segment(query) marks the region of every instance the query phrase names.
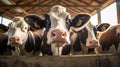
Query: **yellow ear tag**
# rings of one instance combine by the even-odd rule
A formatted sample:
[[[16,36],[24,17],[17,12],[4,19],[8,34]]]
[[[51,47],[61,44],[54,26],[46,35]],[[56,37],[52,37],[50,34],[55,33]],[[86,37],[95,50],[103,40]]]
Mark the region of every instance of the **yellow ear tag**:
[[[36,22],[34,22],[34,26],[38,28],[40,28],[40,25]]]
[[[1,28],[0,31],[0,33],[3,33],[4,32]]]
[[[106,29],[106,27],[104,25],[101,29],[103,30],[101,31],[105,31]]]
[[[80,26],[82,21],[83,20],[79,20],[79,21],[76,25],[76,26]]]

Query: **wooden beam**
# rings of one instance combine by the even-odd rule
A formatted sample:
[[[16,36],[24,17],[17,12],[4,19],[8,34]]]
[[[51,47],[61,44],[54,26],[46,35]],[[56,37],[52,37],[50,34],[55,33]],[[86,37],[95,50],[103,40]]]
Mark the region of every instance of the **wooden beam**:
[[[23,12],[27,15],[29,14],[24,10],[21,8],[18,9],[22,10],[22,12]],[[16,5],[16,3],[11,0],[8,0],[14,5]]]
[[[26,4],[24,5],[0,5],[0,7],[8,7],[12,8],[19,7],[50,7],[55,5],[41,5],[43,4],[30,5],[31,4],[27,5]],[[69,7],[99,7],[101,6],[89,5],[64,5],[62,6]]]
[[[71,17],[71,19],[73,19],[77,13],[77,12],[74,11],[70,9],[69,8],[67,12],[70,13]]]

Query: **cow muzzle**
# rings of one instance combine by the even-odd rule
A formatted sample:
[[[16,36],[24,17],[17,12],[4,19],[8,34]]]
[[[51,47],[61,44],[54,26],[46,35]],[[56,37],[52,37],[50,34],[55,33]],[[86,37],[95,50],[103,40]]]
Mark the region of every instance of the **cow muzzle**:
[[[90,47],[96,48],[94,47],[99,47],[100,46],[98,40],[91,40],[89,41]]]
[[[9,40],[11,45],[18,45],[20,40],[20,38],[18,37],[11,37],[10,40]]]
[[[66,38],[67,36],[67,32],[63,30],[55,29],[56,30],[52,30],[51,33],[52,43],[61,44],[63,44],[67,42]]]

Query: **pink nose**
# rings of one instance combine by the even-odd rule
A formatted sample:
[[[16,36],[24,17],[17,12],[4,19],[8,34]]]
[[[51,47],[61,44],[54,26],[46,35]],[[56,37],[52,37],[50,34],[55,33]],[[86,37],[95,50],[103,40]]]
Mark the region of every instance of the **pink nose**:
[[[10,43],[13,44],[15,44],[19,42],[20,40],[20,38],[18,37],[11,37],[10,39]]]
[[[98,41],[96,40],[92,40],[88,42],[91,44],[90,45],[92,46],[90,47],[98,47],[99,45],[98,46]]]
[[[65,31],[61,31],[63,30],[55,29],[57,30],[53,30],[51,33],[51,37],[57,39],[65,39],[66,35],[67,37],[67,32]]]

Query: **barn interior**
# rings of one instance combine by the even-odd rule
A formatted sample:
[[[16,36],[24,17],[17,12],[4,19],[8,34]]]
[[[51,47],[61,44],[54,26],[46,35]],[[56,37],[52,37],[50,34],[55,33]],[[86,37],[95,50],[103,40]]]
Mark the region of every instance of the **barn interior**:
[[[83,13],[87,13],[92,15],[98,14],[98,23],[101,23],[101,10],[105,9],[107,7],[113,3],[116,2],[117,12],[118,24],[120,23],[120,0],[0,0],[0,16],[11,20],[16,16],[23,16],[23,17],[30,14],[35,14],[39,16],[44,19],[44,15],[49,12],[52,6],[57,5],[63,5],[71,15],[72,19],[73,18],[78,14]],[[38,57],[38,56],[33,57],[21,56],[20,57],[14,56],[16,57],[10,56],[0,56],[0,67],[120,67],[120,55],[107,54],[103,55],[103,54],[98,55],[94,54],[92,55],[72,56],[48,56]],[[2,24],[2,19],[1,22]]]

